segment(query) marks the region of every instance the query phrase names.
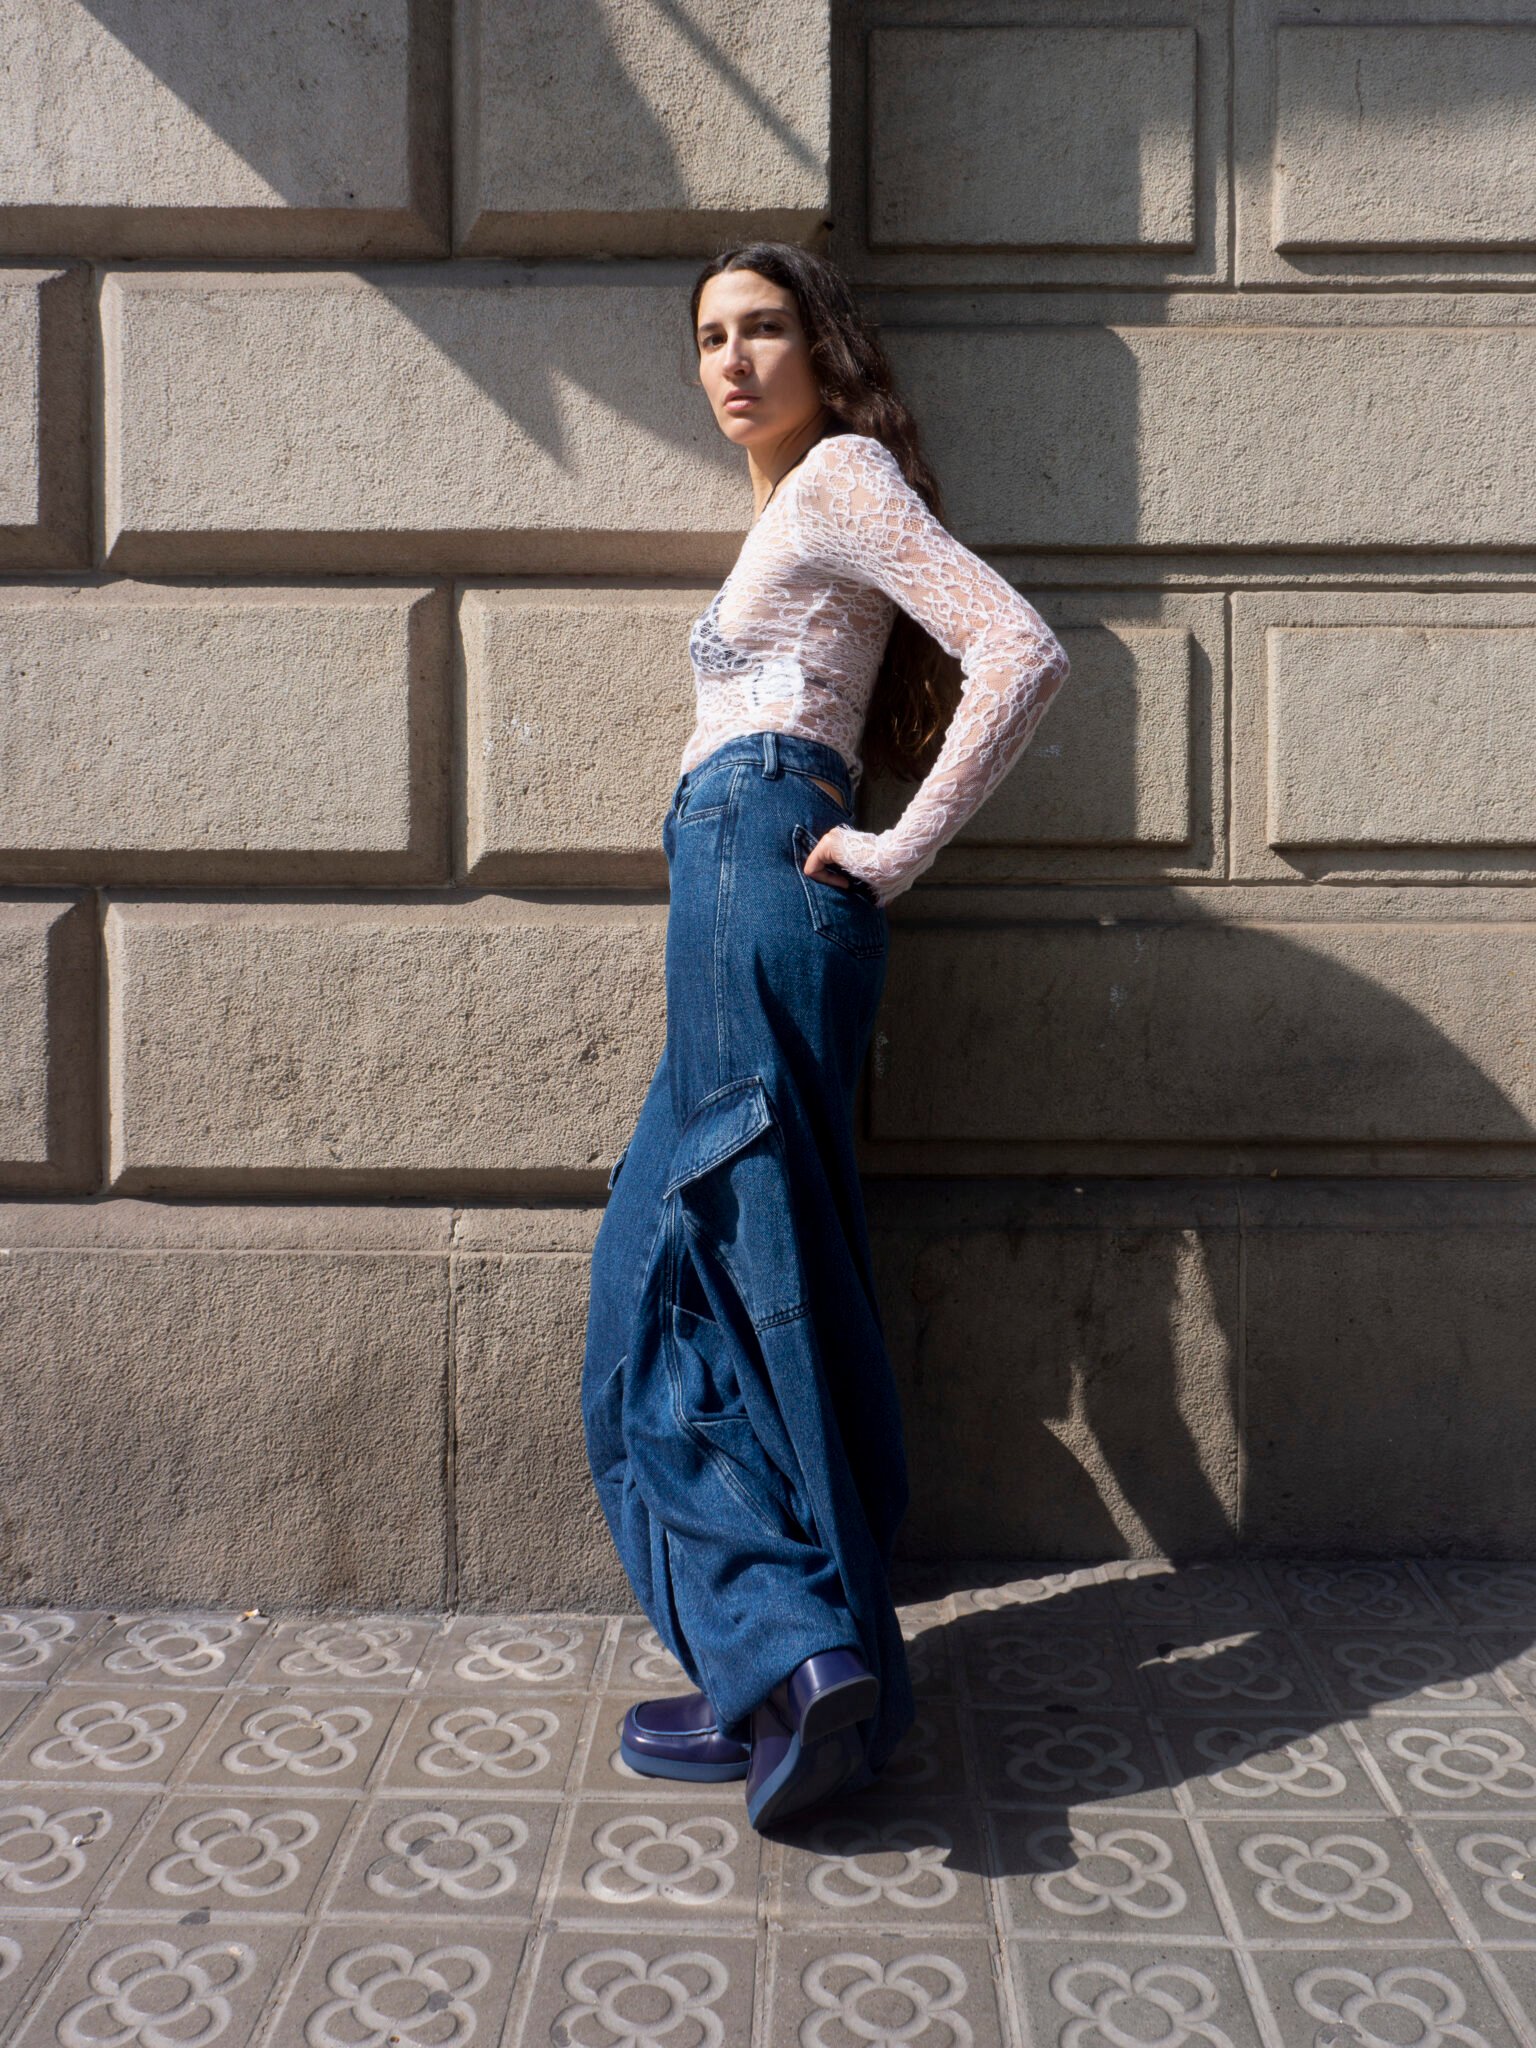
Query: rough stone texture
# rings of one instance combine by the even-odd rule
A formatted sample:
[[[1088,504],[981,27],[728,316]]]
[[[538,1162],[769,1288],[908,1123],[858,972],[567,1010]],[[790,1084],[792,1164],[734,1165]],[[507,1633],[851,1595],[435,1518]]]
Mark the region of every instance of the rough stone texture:
[[[1228,11],[1215,0],[1112,0],[1081,21],[1048,0],[1005,0],[979,17],[946,19],[925,0],[884,0],[841,10],[838,61],[840,92],[833,142],[837,199],[834,245],[872,283],[961,286],[1045,283],[1216,283],[1228,277],[1228,78],[1231,61]]]
[[[600,1609],[630,1598],[600,1509],[586,1458],[580,1411],[580,1386],[588,1289],[588,1260],[580,1255],[547,1252],[508,1256],[457,1255],[454,1261],[455,1425],[455,1517],[458,1601],[469,1610],[523,1602],[559,1608]]]
[[[98,1040],[95,907],[91,899],[72,892],[3,892],[0,898],[0,1186],[65,1191],[91,1186],[97,1175],[96,1077]]]
[[[459,614],[464,680],[465,843],[458,857],[460,870],[478,883],[667,881],[660,827],[695,715],[687,646],[690,624],[712,596],[712,585],[674,588],[596,587],[589,583],[467,590]]]
[[[85,269],[33,265],[0,269],[0,569],[44,569],[83,565],[87,558],[88,450],[87,381],[91,347]]]
[[[1191,248],[1195,237],[1195,77],[1197,38],[1194,28],[1086,25],[1056,28],[962,26],[930,29],[877,28],[870,34],[870,242],[876,248],[1012,247]]]
[[[446,777],[449,629],[446,593],[421,587],[262,587],[155,585],[124,580],[81,586],[39,585],[0,588],[0,758],[15,766],[0,785],[0,860],[12,879],[157,880],[322,879],[340,881],[447,879]]]
[[[686,269],[622,265],[534,269],[470,264],[283,273],[113,271],[102,282],[107,560],[114,569],[395,569],[424,571],[725,569],[752,515],[746,479],[711,420],[688,357]]]
[[[661,917],[484,895],[445,901],[208,904],[113,898],[106,915],[111,1031],[110,1180],[124,1193],[166,1188],[490,1192],[510,1183],[524,1196],[593,1192],[632,1127],[662,1044]]]
[[[414,255],[446,253],[446,0],[371,0],[366,10],[317,10],[301,0],[116,0],[107,8],[53,0],[8,10],[0,66],[0,249],[13,253],[133,256],[161,254]]]
[[[1481,0],[1476,10],[1456,10],[1440,0],[1402,0],[1389,21],[1364,19],[1354,0],[1313,0],[1301,19],[1288,19],[1276,0],[1237,0],[1234,124],[1239,279],[1245,283],[1311,280],[1510,283],[1536,279],[1536,218],[1524,169],[1532,148],[1532,82],[1536,77],[1536,39],[1527,0]]]
[[[1529,185],[1520,170],[1536,148],[1536,27],[1443,21],[1424,28],[1288,24],[1277,29],[1279,96],[1273,238],[1277,249],[1531,244],[1536,238]],[[1476,119],[1457,119],[1460,108],[1476,109]]]
[[[1234,597],[1234,856],[1239,874],[1255,879],[1368,877],[1458,881],[1536,878],[1536,757],[1532,737],[1531,651],[1536,639],[1536,598],[1524,592],[1419,594],[1301,590]]]
[[[1224,812],[1213,799],[1220,782],[1224,724],[1224,625],[1218,599],[1159,594],[1062,592],[1029,584],[1023,592],[1048,618],[1070,652],[1072,689],[1062,691],[1027,750],[998,788],[941,852],[932,871],[935,881],[986,882],[1207,874],[1221,857]],[[867,803],[868,824],[878,830],[896,821],[913,793],[912,784],[872,776]]]
[[[467,253],[709,255],[719,247],[753,239],[816,241],[827,215],[830,113],[828,0],[780,0],[771,10],[740,0],[679,0],[664,7],[638,7],[611,0],[574,8],[565,0],[526,0],[512,9],[488,0],[461,0],[456,16],[456,246]]]
[[[1231,1189],[1217,1184],[1043,1183],[967,1185],[942,1196],[921,1183],[876,1187],[871,1196],[880,1290],[891,1352],[901,1384],[914,1497],[900,1542],[907,1556],[1002,1555],[1021,1549],[1070,1556],[1219,1553],[1240,1537],[1241,1298],[1235,1204]],[[955,1362],[967,1360],[963,1394],[957,1386]]]
[[[1527,1172],[1536,1161],[1536,1034],[1528,1026],[1536,977],[1536,934],[1518,889],[1483,900],[1506,905],[1509,922],[1469,922],[1446,890],[1356,890],[1345,908],[1290,890],[1229,891],[1214,905],[1204,891],[1021,892],[980,930],[959,901],[952,919],[918,921],[894,943],[875,1048],[870,1133],[898,1145],[893,1164],[917,1171],[915,1149],[946,1141],[976,1168],[1013,1144],[1013,1170],[1122,1170],[1093,1148],[1142,1149],[1143,1170],[1260,1170],[1325,1157],[1328,1171],[1425,1171],[1437,1148],[1460,1148],[1453,1172]]]
[[[906,298],[888,315],[891,348],[942,458],[952,522],[973,547],[1536,547],[1536,420],[1525,398],[1536,369],[1536,300],[1443,294],[1406,302],[1396,295],[1290,297],[1173,294],[1149,317],[1147,301],[1062,294],[1031,298],[1026,319],[1009,299],[986,301],[969,326],[942,324],[931,303]]]
[[[12,1249],[0,1262],[0,1354],[10,1414],[0,1438],[0,1577],[12,1597],[36,1602],[165,1600],[187,1604],[432,1605],[445,1598],[444,1393],[448,1320],[445,1260],[347,1252],[279,1253],[240,1248],[228,1251]]]
[[[1417,1188],[1320,1188],[1298,1201],[1296,1190],[1262,1187],[1242,1193],[1246,1242],[1244,1530],[1254,1546],[1355,1554],[1405,1544],[1422,1553],[1458,1552],[1529,1558],[1536,1553],[1536,1501],[1527,1480],[1536,1446],[1530,1391],[1532,1331],[1536,1326],[1536,1270],[1531,1235],[1536,1208],[1530,1187],[1472,1189],[1430,1183]]]

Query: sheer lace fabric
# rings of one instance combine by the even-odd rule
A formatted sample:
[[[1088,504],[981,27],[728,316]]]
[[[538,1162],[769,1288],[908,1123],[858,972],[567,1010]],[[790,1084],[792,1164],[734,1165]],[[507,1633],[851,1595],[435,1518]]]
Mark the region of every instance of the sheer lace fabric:
[[[842,433],[823,440],[788,474],[747,536],[732,572],[691,631],[690,650],[696,690],[696,722],[681,759],[680,773],[699,763],[726,738],[765,729],[794,733],[832,745],[845,759],[856,787],[862,775],[860,748],[865,716],[898,605],[962,664],[962,693],[937,756],[895,825],[879,833],[837,825],[819,842],[840,868],[863,879],[886,904],[912,884],[1002,779],[1027,744],[1069,671],[1066,653],[1040,614],[997,573],[953,537],[906,481],[892,452],[870,437]]]

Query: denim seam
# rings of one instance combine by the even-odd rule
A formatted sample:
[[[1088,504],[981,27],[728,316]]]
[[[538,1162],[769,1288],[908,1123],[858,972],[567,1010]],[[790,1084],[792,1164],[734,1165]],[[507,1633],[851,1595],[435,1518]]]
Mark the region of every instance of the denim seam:
[[[683,1432],[699,1449],[724,1483],[731,1489],[771,1536],[782,1535],[782,1525],[774,1520],[744,1482],[735,1468],[735,1461],[715,1444],[687,1413],[683,1405],[681,1378],[675,1359],[676,1341],[670,1312],[664,1320],[663,1348],[666,1359],[673,1412]],[[668,1306],[674,1308],[683,1306],[674,1300]]]
[[[713,953],[713,972],[718,1082],[731,1072],[730,1047],[729,1003],[726,997],[728,978],[726,966],[730,903],[733,894],[735,821],[742,778],[748,771],[745,763],[738,765],[733,772],[723,810]]]

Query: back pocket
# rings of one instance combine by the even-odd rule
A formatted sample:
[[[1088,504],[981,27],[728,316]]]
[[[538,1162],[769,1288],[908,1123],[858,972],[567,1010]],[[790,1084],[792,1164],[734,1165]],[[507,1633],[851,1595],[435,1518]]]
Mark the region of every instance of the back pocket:
[[[855,879],[848,887],[805,873],[805,864],[818,839],[798,821],[793,827],[793,851],[812,925],[820,935],[858,956],[875,957],[885,952],[888,940],[886,913],[866,886]]]

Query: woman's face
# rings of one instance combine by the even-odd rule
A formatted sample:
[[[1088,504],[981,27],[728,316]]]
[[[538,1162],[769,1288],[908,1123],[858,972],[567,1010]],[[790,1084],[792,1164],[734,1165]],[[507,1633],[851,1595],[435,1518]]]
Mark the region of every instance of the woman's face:
[[[735,444],[767,456],[819,418],[823,405],[811,362],[807,337],[792,293],[753,271],[738,269],[721,272],[707,281],[700,298],[696,331],[700,378],[721,431]]]

